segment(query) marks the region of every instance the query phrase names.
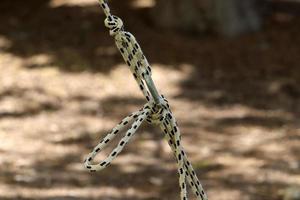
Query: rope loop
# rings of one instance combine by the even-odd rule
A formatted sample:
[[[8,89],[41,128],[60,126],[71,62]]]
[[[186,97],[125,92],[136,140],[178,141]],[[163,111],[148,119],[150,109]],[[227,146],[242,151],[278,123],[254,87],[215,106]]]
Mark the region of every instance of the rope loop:
[[[88,156],[84,163],[85,168],[93,172],[101,170],[107,167],[117,156],[123,149],[128,142],[132,138],[136,131],[145,120],[151,113],[151,110],[150,103],[148,103],[143,106],[143,108],[138,111],[131,114],[123,119],[117,126],[113,128],[111,132],[104,137]],[[107,158],[97,164],[92,164],[92,163],[94,159],[100,152],[104,150],[107,145],[120,133],[124,130],[126,126],[130,125],[131,124],[130,128],[127,130],[125,134],[116,147]]]

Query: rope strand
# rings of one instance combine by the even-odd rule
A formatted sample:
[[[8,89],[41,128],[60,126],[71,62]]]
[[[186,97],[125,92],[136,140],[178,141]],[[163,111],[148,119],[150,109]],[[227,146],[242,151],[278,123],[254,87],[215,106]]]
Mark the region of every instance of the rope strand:
[[[179,178],[180,194],[181,200],[188,200],[186,181],[187,180],[198,200],[206,200],[208,199],[196,174],[191,164],[188,160],[187,156],[181,144],[181,135],[176,120],[171,111],[168,102],[164,96],[158,94],[152,79],[151,68],[138,43],[135,38],[131,33],[124,31],[123,21],[118,17],[111,14],[109,6],[105,0],[98,0],[106,16],[105,22],[105,26],[109,28],[110,35],[114,37],[116,45],[128,66],[147,101],[147,103],[138,111],[131,114],[123,119],[117,126],[113,128],[111,132],[105,136],[87,157],[84,163],[85,168],[93,172],[101,170],[107,167],[117,156],[134,135],[141,124],[145,121],[159,126],[164,133],[167,141],[172,150],[177,162]],[[113,151],[104,160],[96,164],[92,163],[97,154],[101,152],[109,143],[111,141],[130,124],[132,124]]]

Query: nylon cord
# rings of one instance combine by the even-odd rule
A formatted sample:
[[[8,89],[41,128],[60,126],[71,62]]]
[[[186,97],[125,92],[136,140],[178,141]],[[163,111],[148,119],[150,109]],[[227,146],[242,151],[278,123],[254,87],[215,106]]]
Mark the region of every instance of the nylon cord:
[[[135,38],[131,33],[124,31],[123,21],[118,17],[111,14],[107,1],[103,0],[98,0],[106,16],[105,22],[105,26],[109,28],[110,35],[114,37],[116,45],[128,66],[147,101],[147,103],[138,111],[131,114],[126,117],[104,137],[87,157],[84,163],[85,168],[93,172],[101,170],[107,167],[117,156],[134,135],[142,123],[145,121],[159,126],[163,132],[168,143],[172,150],[177,162],[179,178],[180,196],[180,200],[188,200],[186,182],[188,182],[193,192],[196,196],[198,200],[206,200],[208,199],[198,178],[191,164],[188,160],[187,156],[181,144],[181,135],[176,120],[171,111],[167,100],[163,95],[159,95],[152,80],[151,68],[138,43]],[[128,126],[130,126],[118,144],[108,156],[104,160],[99,163],[92,163],[97,154],[101,152],[114,138],[124,130]]]

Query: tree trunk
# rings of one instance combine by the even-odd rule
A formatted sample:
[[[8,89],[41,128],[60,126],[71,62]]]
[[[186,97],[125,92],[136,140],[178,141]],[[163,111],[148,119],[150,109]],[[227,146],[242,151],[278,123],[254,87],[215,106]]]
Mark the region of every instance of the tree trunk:
[[[154,17],[156,24],[162,27],[175,28],[184,30],[202,32],[208,30],[213,30],[219,33],[229,36],[234,36],[246,32],[256,31],[260,29],[262,22],[262,20],[257,8],[256,0],[157,0],[157,4],[154,13]]]

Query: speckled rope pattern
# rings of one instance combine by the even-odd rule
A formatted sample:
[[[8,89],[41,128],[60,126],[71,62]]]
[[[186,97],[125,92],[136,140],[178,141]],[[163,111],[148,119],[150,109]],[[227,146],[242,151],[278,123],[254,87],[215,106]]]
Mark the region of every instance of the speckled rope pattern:
[[[207,197],[202,187],[190,162],[189,162],[181,144],[181,135],[176,120],[172,114],[168,102],[162,94],[158,103],[154,100],[145,81],[147,79],[151,79],[151,69],[149,64],[134,36],[131,33],[124,31],[123,21],[117,16],[111,15],[109,6],[105,0],[99,0],[100,4],[103,9],[106,16],[105,22],[105,26],[110,29],[110,35],[114,37],[116,45],[132,73],[147,101],[147,103],[138,111],[133,113],[126,117],[103,139],[99,143],[88,156],[84,163],[85,167],[92,172],[98,171],[103,169],[110,165],[110,164],[123,149],[136,132],[137,130],[144,121],[160,126],[175,156],[178,165],[179,183],[181,191],[180,195],[182,200],[187,200],[187,192],[186,181],[188,182],[192,189],[198,200],[207,200]],[[109,143],[113,139],[128,126],[130,127],[118,144],[108,157],[98,164],[93,164],[92,162],[97,154],[101,152]]]

